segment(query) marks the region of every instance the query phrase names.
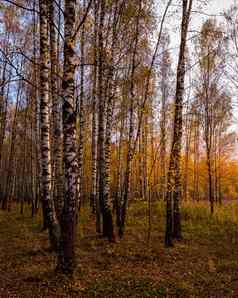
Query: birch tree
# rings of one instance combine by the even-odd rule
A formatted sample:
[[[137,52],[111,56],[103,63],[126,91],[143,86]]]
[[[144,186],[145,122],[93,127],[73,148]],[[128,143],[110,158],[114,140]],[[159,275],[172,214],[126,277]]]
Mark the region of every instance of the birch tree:
[[[48,4],[50,27],[50,52],[51,70],[50,74],[51,84],[51,92],[53,121],[53,138],[52,147],[53,155],[52,153],[53,161],[52,163],[53,167],[52,175],[53,177],[53,193],[55,209],[58,219],[60,219],[60,216],[63,205],[63,198],[62,175],[62,147],[61,114],[61,100],[60,93],[58,89],[58,78],[57,73],[58,69],[57,48],[57,36],[55,26],[55,5],[53,1]]]
[[[67,274],[73,273],[75,266],[75,249],[76,227],[77,197],[78,165],[76,139],[76,114],[74,93],[75,87],[75,38],[74,34],[76,17],[75,14],[76,4],[76,0],[65,0],[64,23],[64,63],[62,89],[63,103],[63,147],[64,169],[64,204],[60,223],[61,229],[60,251],[58,259],[58,264],[57,269]]]
[[[50,61],[48,35],[48,24],[47,20],[48,16],[48,1],[44,0],[39,1],[40,9],[40,75],[40,113],[41,135],[41,160],[42,176],[41,174],[42,182],[42,190],[41,194],[42,196],[43,212],[46,219],[47,225],[49,232],[51,244],[52,248],[57,249],[58,246],[59,228],[56,217],[53,200],[51,195],[52,189],[52,183],[51,176],[52,170],[51,166],[50,143],[50,129],[49,106],[49,80],[50,82],[49,71]]]
[[[174,124],[171,150],[170,155],[170,159],[168,171],[167,192],[166,222],[165,245],[168,246],[173,246],[173,238],[178,240],[182,238],[181,223],[180,207],[181,195],[181,166],[180,162],[181,156],[182,129],[183,101],[184,91],[185,69],[185,57],[186,41],[189,23],[190,15],[192,7],[192,0],[182,0],[182,12],[181,33],[181,37],[179,54],[177,70],[177,74],[176,91],[174,105],[174,118],[173,122]]]

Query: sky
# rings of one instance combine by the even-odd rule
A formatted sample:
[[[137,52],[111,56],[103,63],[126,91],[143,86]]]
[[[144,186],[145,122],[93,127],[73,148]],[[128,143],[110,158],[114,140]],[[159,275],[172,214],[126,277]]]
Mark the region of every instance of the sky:
[[[206,6],[203,6],[202,10],[200,10],[206,14],[216,15],[217,15],[217,20],[219,21],[223,21],[223,17],[219,15],[230,8],[230,7],[234,2],[234,0],[210,0]],[[203,21],[207,19],[209,16],[193,13],[192,18],[192,23],[191,25],[195,27],[200,27]],[[192,3],[196,3],[198,1],[196,0]],[[195,10],[196,8],[192,9]]]
[[[202,9],[202,11],[208,14],[214,15],[218,15],[216,18],[218,22],[222,22],[224,21],[224,17],[219,15],[226,11],[230,8],[232,4],[237,3],[235,0],[210,0],[208,5]],[[238,110],[237,101],[238,99],[234,97],[233,100],[233,123],[230,129],[233,130],[237,131],[238,129]],[[210,16],[203,16],[196,14],[194,14],[192,20],[191,27],[193,27],[197,29],[201,28],[201,24]]]
[[[234,0],[211,0],[209,5],[208,8],[211,13],[216,13],[214,14],[221,12],[225,9],[229,8],[234,2]]]
[[[204,21],[210,17],[216,16],[216,18],[218,22],[222,22],[224,21],[224,17],[222,15],[223,12],[229,9],[234,2],[236,0],[209,0],[207,5],[203,5],[202,8],[198,8],[197,5],[200,1],[196,0],[193,0],[193,5],[191,21],[189,30],[195,30],[199,31],[201,27],[202,23],[204,23]],[[178,14],[178,18],[176,15],[176,18],[172,17],[172,21],[170,17],[169,20],[169,24],[166,24],[166,27],[175,26],[179,26],[180,24],[180,18]],[[174,45],[179,44],[179,31],[172,33],[173,38],[172,39],[173,46]],[[172,6],[172,10],[174,9]]]
[[[225,21],[223,15],[222,17],[223,12],[228,10],[231,6],[231,5],[235,3],[235,0],[209,0],[207,4],[202,6],[198,8],[197,6],[200,1],[196,0],[193,0],[193,4],[191,22],[189,27],[188,46],[190,49],[192,45],[189,37],[197,35],[197,32],[200,31],[202,24],[210,17],[216,17],[217,22],[222,23]],[[168,19],[168,23],[165,24],[165,27],[170,29],[171,45],[171,49],[172,47],[171,53],[173,58],[174,66],[176,67],[179,46],[180,40],[180,30],[173,30],[174,27],[180,28],[181,16],[181,10],[176,17],[172,14]],[[238,130],[238,114],[238,106],[236,103],[238,103],[238,98],[233,98],[233,103],[234,101],[236,107],[235,107],[233,112],[234,116],[234,125],[232,125],[232,129]],[[172,4],[171,11],[175,9]],[[173,5],[177,1],[172,1]]]
[[[189,30],[187,46],[191,48],[191,41],[195,40],[190,38],[195,37],[201,29],[202,24],[210,17],[216,17],[218,23],[224,22],[224,17],[222,16],[223,12],[228,10],[234,2],[236,0],[207,0],[207,4],[200,7],[197,6],[202,2],[198,0],[193,0],[193,5],[190,24],[189,26]],[[164,26],[163,27],[163,31],[168,30],[170,34],[170,43],[171,41],[170,49],[171,53],[174,58],[174,62],[177,63],[178,49],[179,49],[180,39],[181,15],[181,3],[179,6],[180,10],[174,13],[178,6],[178,2],[175,0],[173,0],[166,18]],[[158,5],[157,7],[160,16],[162,14],[168,1],[167,0],[162,2],[164,7]],[[157,27],[160,28],[160,26]]]
[[[230,8],[232,4],[237,3],[237,1],[233,0],[210,0],[208,5],[202,9],[202,11],[208,14],[214,15],[218,15],[216,18],[218,22],[222,22],[224,21],[224,17],[219,15],[226,11]],[[191,26],[197,28],[197,29],[201,28],[201,24],[210,16],[203,16],[196,14],[194,14],[192,20]],[[236,102],[237,104],[237,98],[233,98],[234,104],[234,121],[233,119],[234,124],[232,125],[232,129],[238,130],[238,126],[236,123],[238,119],[238,108]]]

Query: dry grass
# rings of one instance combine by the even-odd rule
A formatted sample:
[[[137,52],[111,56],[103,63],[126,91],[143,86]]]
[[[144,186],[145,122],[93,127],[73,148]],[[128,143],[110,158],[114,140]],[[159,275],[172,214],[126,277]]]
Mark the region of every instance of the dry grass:
[[[158,204],[153,213],[153,226],[150,246],[147,242],[147,224],[145,208],[147,204],[140,202],[130,206],[127,231],[124,239],[112,245],[103,240],[97,238],[94,232],[94,219],[89,214],[87,209],[83,210],[80,220],[77,248],[78,267],[73,280],[69,280],[64,277],[54,273],[55,257],[47,251],[48,244],[47,233],[40,233],[40,217],[32,219],[28,211],[24,216],[20,216],[16,210],[10,213],[0,212],[0,297],[100,297],[104,298],[115,297],[238,297],[238,207],[235,203],[217,207],[214,215],[211,219],[207,204],[183,204],[183,222],[184,240],[171,249],[167,249],[163,247],[164,224],[164,204]]]

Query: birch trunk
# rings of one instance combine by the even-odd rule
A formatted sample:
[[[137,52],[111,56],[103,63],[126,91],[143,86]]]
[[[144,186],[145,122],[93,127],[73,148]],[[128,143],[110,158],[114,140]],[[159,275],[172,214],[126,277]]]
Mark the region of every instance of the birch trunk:
[[[84,141],[84,131],[85,127],[84,114],[84,70],[85,50],[85,27],[86,26],[82,25],[80,43],[81,57],[80,78],[80,96],[79,117],[79,121],[80,125],[79,129],[79,133],[78,154],[78,203],[78,207],[80,210],[80,201],[81,203],[83,180],[82,182],[83,174],[83,153],[84,145],[83,147]],[[85,8],[85,1],[83,1],[83,8]]]
[[[101,232],[101,214],[99,198],[97,189],[98,183],[97,159],[97,154],[98,150],[97,145],[97,92],[97,80],[98,76],[97,67],[97,61],[98,53],[97,49],[98,33],[98,4],[97,0],[94,0],[94,47],[93,51],[94,56],[93,79],[92,102],[92,141],[91,139],[92,147],[92,156],[91,171],[92,175],[91,186],[91,201],[92,209],[93,213],[96,213],[96,231],[99,235]]]
[[[112,203],[110,200],[110,172],[111,150],[111,133],[113,117],[113,102],[115,93],[114,70],[114,59],[115,45],[117,34],[116,29],[117,9],[117,5],[115,5],[114,12],[112,30],[112,38],[110,63],[109,68],[107,80],[108,82],[108,89],[107,112],[106,127],[105,138],[105,171],[104,175],[105,179],[104,190],[104,201],[106,202],[108,217],[108,226],[104,226],[104,233],[106,234],[110,241],[115,241],[114,231],[113,231],[112,208]]]
[[[105,9],[105,1],[101,0],[100,5],[100,16],[98,34],[98,145],[97,143],[98,149],[98,184],[98,189],[99,201],[103,218],[103,236],[108,238],[109,241],[114,241],[113,227],[113,223],[112,214],[107,193],[105,191],[106,183],[106,179],[105,146],[105,100],[104,98],[105,94],[103,89],[104,87],[104,82],[103,78],[105,71],[104,51],[103,34],[104,27]]]
[[[58,89],[58,78],[57,73],[58,69],[57,48],[57,37],[54,22],[55,10],[54,3],[52,0],[49,4],[50,33],[50,48],[51,70],[51,94],[52,102],[53,124],[53,156],[54,160],[53,163],[54,171],[53,175],[54,179],[54,184],[53,195],[56,214],[58,219],[60,219],[60,215],[63,207],[63,196],[62,173],[62,141],[61,120],[60,103],[60,99]]]
[[[182,117],[183,107],[184,85],[185,73],[185,58],[186,40],[189,22],[190,15],[192,6],[192,0],[183,0],[183,11],[181,29],[181,39],[179,57],[177,71],[177,79],[175,99],[174,110],[174,127],[169,167],[168,171],[167,202],[166,227],[165,240],[165,246],[173,246],[173,238],[178,240],[182,238],[181,223],[180,212],[181,190],[182,187],[181,182],[181,153],[182,131],[182,125],[183,121]]]
[[[97,148],[96,150],[97,143],[97,139],[96,132],[97,128],[96,121],[97,121],[96,116],[96,90],[97,74],[97,70],[96,65],[95,65],[93,69],[93,80],[92,101],[92,125],[91,144],[92,148],[91,165],[91,194],[90,198],[92,210],[93,213],[97,212],[96,211],[96,201],[97,175]],[[95,44],[94,55],[94,63],[96,64],[96,46]]]
[[[63,100],[63,150],[65,179],[64,188],[64,205],[61,218],[61,230],[60,253],[58,259],[58,269],[66,274],[72,274],[75,268],[75,249],[76,227],[77,199],[78,162],[77,159],[76,136],[76,114],[74,100],[74,94],[75,86],[74,82],[75,74],[75,65],[74,61],[75,55],[75,39],[73,35],[73,32],[75,28],[75,12],[76,0],[65,0],[64,39],[64,70],[62,86]]]
[[[138,13],[136,21],[136,26],[135,39],[132,56],[131,74],[130,81],[130,95],[129,118],[129,128],[128,145],[126,159],[126,165],[124,183],[124,189],[120,203],[120,210],[117,221],[118,225],[118,233],[120,238],[122,238],[124,234],[125,226],[126,214],[128,202],[128,198],[130,185],[131,169],[131,164],[133,157],[133,147],[132,140],[133,142],[134,120],[134,102],[135,98],[134,77],[136,68],[136,64],[137,48],[139,36],[139,22],[142,2],[140,1],[138,5]]]
[[[161,145],[160,152],[160,194],[162,198],[163,201],[165,201],[166,195],[166,99],[164,90],[163,90],[161,106],[161,111],[160,130]]]
[[[199,161],[200,157],[199,156],[200,150],[199,146],[200,142],[200,123],[199,125],[200,120],[198,115],[195,115],[195,121],[194,119],[195,124],[194,135],[194,155],[193,180],[193,200],[199,201]]]
[[[42,0],[39,2],[40,6],[40,113],[41,135],[41,150],[42,186],[42,192],[41,190],[43,208],[44,214],[49,232],[51,246],[54,250],[58,248],[59,228],[56,217],[53,200],[51,194],[52,187],[51,174],[50,145],[50,132],[49,109],[49,54],[48,31],[48,26],[47,22],[48,12],[48,0]]]

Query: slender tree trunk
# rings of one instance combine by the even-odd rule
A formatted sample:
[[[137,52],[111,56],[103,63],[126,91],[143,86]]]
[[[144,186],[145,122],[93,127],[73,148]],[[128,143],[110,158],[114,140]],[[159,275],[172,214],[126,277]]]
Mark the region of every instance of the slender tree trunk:
[[[10,145],[8,163],[7,170],[6,187],[2,205],[2,210],[10,209],[10,205],[12,189],[13,185],[14,169],[13,165],[14,159],[14,153],[17,131],[16,133],[17,125],[17,116],[20,102],[21,98],[21,84],[19,84],[18,87],[16,99],[16,104],[13,119],[11,131]]]
[[[142,137],[143,155],[143,196],[145,200],[147,200],[148,186],[147,167],[148,169],[148,155],[147,157],[148,151],[148,119],[147,115],[145,115],[144,120],[144,129],[142,129]]]
[[[105,203],[103,213],[104,218],[103,223],[103,232],[104,236],[108,237],[109,241],[115,241],[115,238],[113,228],[112,209],[112,205],[110,201],[110,171],[111,149],[111,126],[113,115],[113,105],[112,101],[113,99],[113,95],[110,91],[108,96],[107,109],[107,119],[106,123],[105,140],[105,146],[104,167],[105,165],[104,172],[104,195],[103,193]],[[113,70],[110,70],[109,79],[113,80]],[[110,86],[109,90],[112,88],[114,87]],[[107,220],[105,222],[105,218],[106,216]]]
[[[214,211],[214,196],[213,189],[212,172],[212,165],[211,156],[211,152],[210,148],[207,148],[207,161],[208,177],[208,183],[209,195],[210,207],[211,215],[213,215]]]
[[[103,36],[104,25],[105,11],[105,1],[101,0],[100,5],[100,17],[98,33],[98,145],[97,143],[98,149],[98,175],[99,173],[98,182],[99,200],[103,217],[103,236],[108,238],[109,241],[114,241],[113,224],[112,213],[107,192],[105,192],[106,183],[106,179],[105,148],[105,112],[105,99],[102,97],[105,95],[103,91],[103,76],[105,73],[105,67],[104,54],[103,47],[104,49]]]
[[[116,224],[118,228],[120,225],[120,207],[121,209],[120,203],[120,199],[122,195],[122,188],[123,190],[122,181],[123,181],[122,176],[122,148],[124,132],[125,121],[124,110],[124,102],[122,98],[121,107],[121,113],[122,113],[121,117],[120,126],[120,134],[118,148],[118,164],[117,179],[116,184],[117,182],[116,189],[115,200],[114,205],[116,213]]]
[[[191,126],[191,121],[189,117],[190,116],[187,116],[186,123],[186,137],[185,152],[184,169],[183,186],[183,199],[186,201],[188,198],[188,177],[189,159],[190,152],[191,134],[192,131]]]
[[[131,74],[130,81],[130,95],[129,118],[129,130],[128,143],[126,159],[126,165],[124,183],[124,189],[121,200],[120,205],[119,219],[117,219],[118,224],[119,222],[118,233],[120,238],[122,238],[124,233],[125,227],[126,214],[128,202],[128,198],[130,185],[131,167],[131,163],[133,156],[133,146],[132,146],[134,126],[134,101],[135,97],[134,82],[134,78],[136,66],[137,47],[138,43],[139,35],[139,21],[140,17],[139,17],[141,9],[141,0],[138,6],[138,13],[136,21],[136,29],[134,46],[132,56]]]
[[[138,152],[139,156],[138,159],[139,177],[139,191],[140,197],[143,201],[145,200],[144,193],[144,182],[143,175],[144,171],[143,164],[143,134],[141,133],[138,139]],[[140,110],[138,107],[138,118],[139,116]]]
[[[200,145],[199,147],[200,141],[200,136],[199,129],[200,131],[199,119],[197,115],[196,114],[195,119],[194,144],[194,167],[193,172],[194,170],[193,179],[193,200],[199,201],[199,162],[200,156],[199,158],[200,152]]]
[[[0,110],[0,164],[2,168],[2,162],[3,162],[2,158],[4,139],[5,139],[6,127],[7,112],[8,106],[9,97],[10,89],[10,84],[8,84],[6,92],[5,91],[5,71],[6,69],[4,67],[3,80],[2,85],[0,91],[0,99],[1,103]],[[11,72],[8,79],[10,80],[11,78]]]
[[[166,197],[166,101],[165,92],[163,92],[161,106],[161,111],[160,130],[160,142],[161,146],[160,151],[160,194],[161,196],[163,201],[165,201]]]
[[[218,199],[220,206],[222,203],[222,181],[221,177],[222,179],[221,170],[221,128],[219,129],[219,133],[218,150],[218,170],[217,168],[218,174]]]
[[[48,0],[41,0],[40,3],[40,56],[41,60],[40,69],[40,113],[41,135],[41,157],[42,179],[42,190],[41,192],[44,215],[46,219],[47,225],[49,232],[51,246],[54,250],[58,248],[59,232],[59,226],[57,222],[55,213],[53,200],[51,196],[52,185],[51,180],[51,172],[50,147],[50,133],[49,110],[49,54],[48,31],[48,26],[47,22],[48,12]]]
[[[6,74],[6,72],[7,62],[4,62],[3,67],[1,80],[0,97],[0,170],[2,166],[2,149],[4,140],[5,132],[5,124],[6,126],[5,120],[6,120],[4,116],[5,114],[5,107],[8,99],[5,93]],[[9,90],[9,85],[11,84],[8,84],[8,88]]]
[[[67,274],[72,274],[76,266],[75,254],[76,222],[77,204],[77,191],[78,171],[78,167],[76,143],[76,116],[74,95],[75,83],[74,85],[75,73],[75,66],[74,62],[75,52],[75,41],[74,37],[75,23],[75,12],[76,0],[65,0],[64,41],[64,70],[62,87],[63,99],[63,148],[65,179],[64,190],[64,204],[61,217],[61,233],[60,250],[57,269]]]
[[[217,155],[218,147],[218,132],[216,131],[215,130],[214,135],[213,153],[214,159],[214,174],[213,172],[214,180],[214,197],[215,203],[218,203],[218,173],[217,169],[218,165],[218,153]]]
[[[80,125],[79,130],[78,154],[78,197],[79,195],[78,202],[78,208],[80,211],[80,202],[82,202],[83,186],[83,180],[82,182],[83,174],[83,159],[84,139],[85,121],[84,116],[85,118],[84,111],[84,72],[85,50],[85,27],[83,23],[81,30],[80,43],[81,58],[80,77],[80,93],[79,100],[80,98],[79,107],[79,121]],[[85,8],[85,0],[83,2],[83,8]],[[77,103],[77,107],[78,109],[78,105]]]
[[[189,22],[190,15],[192,4],[192,0],[183,0],[183,11],[181,29],[181,39],[179,57],[177,71],[177,81],[175,98],[174,117],[174,128],[173,135],[172,144],[168,174],[167,202],[166,226],[165,241],[165,246],[172,246],[173,238],[178,240],[182,239],[181,222],[180,208],[181,194],[181,167],[180,163],[181,155],[182,129],[182,117],[183,103],[184,89],[185,67],[185,56],[186,40]]]
[[[116,28],[117,10],[117,4],[115,4],[112,28],[112,38],[110,63],[108,71],[107,82],[108,80],[107,109],[106,113],[107,117],[106,121],[105,142],[105,171],[104,175],[105,179],[104,190],[104,199],[107,203],[108,212],[111,222],[112,220],[112,203],[110,199],[110,172],[111,150],[111,135],[113,116],[113,104],[116,86],[114,80],[114,58],[115,46],[117,34]],[[113,228],[113,222],[108,226],[104,226],[104,232],[108,237],[110,241],[115,241],[115,238]]]
[[[20,195],[21,209],[20,211],[22,215],[24,211],[24,205],[27,195],[27,190],[26,192],[27,186],[26,188],[27,181],[26,177],[27,177],[27,139],[27,121],[29,110],[28,106],[29,102],[29,97],[28,99],[27,108],[25,109],[24,116],[24,129],[23,146],[23,158],[22,165],[23,163],[22,170],[22,176],[20,188],[22,190]]]
[[[37,65],[37,19],[36,12],[34,12],[33,17],[33,57],[34,61],[33,72],[34,81],[35,83],[33,92],[34,100],[33,106],[34,114],[34,125],[33,123],[34,131],[34,145],[35,151],[34,149],[35,163],[36,185],[35,189],[36,201],[36,207],[35,212],[39,211],[38,210],[38,202],[40,201],[41,195],[41,180],[42,182],[41,175],[42,171],[41,170],[40,147],[40,108],[39,91],[38,84],[39,86],[39,81],[38,77],[39,73]],[[47,229],[47,224],[45,220],[43,224],[43,229]],[[35,11],[36,5],[36,0],[34,0],[34,1],[33,7]],[[45,219],[45,217],[42,218]]]
[[[90,196],[91,205],[93,213],[97,212],[96,211],[96,202],[97,182],[97,147],[96,149],[97,143],[97,137],[96,133],[97,129],[96,120],[97,122],[96,115],[96,101],[97,73],[97,69],[96,65],[93,68],[93,80],[92,101],[92,124],[91,145],[92,150],[91,165],[91,198]],[[94,63],[96,64],[96,57],[97,53],[96,44],[97,37],[95,35],[94,44],[95,42],[94,49]],[[96,227],[97,231],[101,229]],[[99,208],[98,207],[99,214],[100,212]],[[100,224],[97,225],[100,227]],[[100,218],[100,213],[99,215]]]
[[[104,72],[103,49],[103,37],[104,17],[104,13],[105,5],[104,0],[101,0],[99,7],[100,12],[99,15],[99,25],[97,37],[98,37],[98,55],[97,59],[98,63],[97,89],[98,109],[98,125],[97,160],[97,169],[98,173],[97,180],[98,185],[97,190],[98,192],[97,197],[98,201],[98,205],[97,210],[100,205],[100,213],[104,214],[103,213],[103,208],[104,200],[103,196],[104,190],[104,169],[103,171],[104,163],[104,143],[105,109],[105,102],[103,96],[103,78]]]
[[[62,173],[62,141],[61,120],[60,103],[58,85],[57,87],[58,78],[57,74],[59,62],[57,58],[57,37],[54,22],[55,12],[55,6],[53,0],[49,4],[50,29],[50,49],[51,71],[51,94],[52,102],[53,124],[53,168],[54,172],[53,174],[54,180],[54,184],[53,195],[56,214],[58,219],[60,219],[60,215],[63,207],[63,196]]]
[[[92,142],[91,140],[92,146],[92,156],[91,173],[92,171],[91,194],[92,209],[96,214],[96,231],[99,235],[101,232],[101,211],[99,199],[98,186],[98,176],[99,172],[97,168],[98,164],[98,159],[97,155],[98,151],[97,143],[98,145],[97,132],[97,123],[98,119],[97,118],[98,114],[97,103],[98,98],[97,95],[98,71],[97,69],[98,65],[97,61],[98,55],[98,49],[97,45],[98,39],[98,10],[99,6],[97,0],[94,0],[94,45],[93,52],[94,56],[93,79],[92,102]]]

